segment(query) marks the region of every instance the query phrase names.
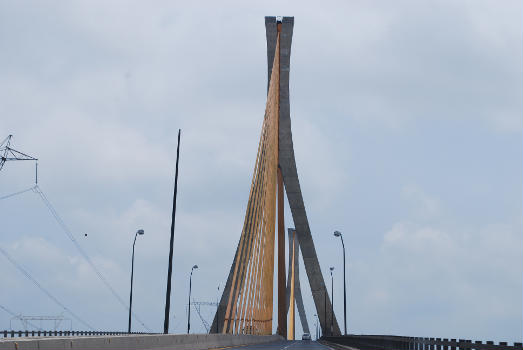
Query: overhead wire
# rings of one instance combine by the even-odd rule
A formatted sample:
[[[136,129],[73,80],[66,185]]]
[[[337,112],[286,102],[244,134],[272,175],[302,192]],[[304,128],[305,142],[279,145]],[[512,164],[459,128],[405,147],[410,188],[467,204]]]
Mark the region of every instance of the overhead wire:
[[[45,294],[54,302],[74,317],[78,321],[86,326],[91,330],[95,330],[93,327],[77,315],[70,309],[67,307],[45,288],[25,269],[18,263],[0,246],[0,253],[5,256],[8,261],[13,265],[33,283],[37,287]]]
[[[36,186],[33,186],[27,189],[23,190],[13,193],[0,197],[0,200],[2,200],[18,195],[22,194],[29,191],[34,190]]]
[[[94,271],[97,276],[110,291],[112,295],[116,298],[121,305],[128,311],[129,307],[114,289],[109,282],[99,270],[85,251],[80,245],[72,233],[48,199],[40,187],[36,183],[36,185],[24,190],[13,193],[0,197],[0,200],[2,200],[22,194],[31,190],[37,194],[67,236],[83,257]],[[153,332],[134,312],[131,312],[132,316],[148,331]]]
[[[50,202],[47,197],[39,186],[35,184],[34,189],[35,193],[37,193],[43,202],[57,222],[64,232],[83,257],[88,263],[105,286],[109,289],[112,294],[124,308],[128,311],[129,307],[115,290],[104,276],[92,261],[91,259],[80,245],[70,230]],[[152,333],[152,330],[148,327],[145,324],[134,312],[131,312],[132,316],[147,330]]]

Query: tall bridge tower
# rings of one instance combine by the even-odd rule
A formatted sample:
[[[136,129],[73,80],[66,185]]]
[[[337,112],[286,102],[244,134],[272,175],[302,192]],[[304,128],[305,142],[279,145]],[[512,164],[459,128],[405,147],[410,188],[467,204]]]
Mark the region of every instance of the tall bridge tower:
[[[276,233],[275,226],[277,216],[278,261],[278,326],[277,333],[287,337],[287,306],[285,275],[285,231],[283,213],[284,190],[287,195],[297,236],[320,324],[325,334],[339,335],[340,331],[337,320],[331,312],[331,303],[318,260],[307,217],[300,186],[294,153],[291,128],[289,93],[290,56],[294,22],[294,17],[278,17],[265,17],[268,66],[268,87],[267,102],[258,151],[243,229],[232,266],[211,328],[212,332],[239,334],[272,334],[273,308],[274,253]]]

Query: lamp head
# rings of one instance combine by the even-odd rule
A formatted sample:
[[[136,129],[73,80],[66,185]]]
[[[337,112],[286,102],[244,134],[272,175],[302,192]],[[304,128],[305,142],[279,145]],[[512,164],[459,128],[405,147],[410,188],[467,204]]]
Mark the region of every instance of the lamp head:
[[[198,265],[195,265],[191,268],[194,269],[198,269]]]
[[[330,268],[331,273],[334,269],[334,267],[330,267]]]
[[[144,235],[144,230],[143,229],[139,229],[137,232],[137,234],[142,235]]]
[[[341,232],[337,231],[334,231],[334,236],[339,237],[342,235]]]

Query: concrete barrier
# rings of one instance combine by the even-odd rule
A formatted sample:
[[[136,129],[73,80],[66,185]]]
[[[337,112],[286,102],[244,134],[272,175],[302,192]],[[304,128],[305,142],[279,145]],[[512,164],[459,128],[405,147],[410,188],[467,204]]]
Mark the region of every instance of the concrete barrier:
[[[161,350],[173,349],[174,350],[198,350],[245,345],[266,343],[283,340],[282,336],[276,335],[263,336],[249,335],[205,334],[175,335],[171,334],[165,335],[129,335],[107,336],[86,336],[64,337],[50,337],[6,338],[0,340],[0,349],[5,349],[24,350],[29,349],[33,350],[79,349],[116,349],[121,350],[125,349],[134,350],[154,349]]]

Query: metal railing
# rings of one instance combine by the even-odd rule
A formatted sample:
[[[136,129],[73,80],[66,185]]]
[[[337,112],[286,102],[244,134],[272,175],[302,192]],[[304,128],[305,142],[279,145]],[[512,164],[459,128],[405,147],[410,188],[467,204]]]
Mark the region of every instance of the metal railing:
[[[25,337],[45,337],[76,336],[89,336],[112,335],[125,335],[134,334],[139,335],[158,334],[156,333],[132,332],[130,333],[126,332],[114,331],[66,331],[48,330],[50,331],[42,330],[21,330],[17,331],[11,330],[0,331],[0,337],[6,338]]]
[[[500,342],[496,344],[492,341],[475,341],[463,339],[432,338],[377,335],[348,335],[346,336],[334,336],[322,337],[321,339],[330,343],[348,346],[362,350],[522,350],[522,343],[515,341],[511,346],[506,342]]]

